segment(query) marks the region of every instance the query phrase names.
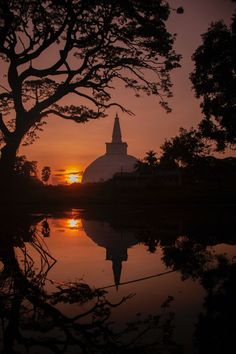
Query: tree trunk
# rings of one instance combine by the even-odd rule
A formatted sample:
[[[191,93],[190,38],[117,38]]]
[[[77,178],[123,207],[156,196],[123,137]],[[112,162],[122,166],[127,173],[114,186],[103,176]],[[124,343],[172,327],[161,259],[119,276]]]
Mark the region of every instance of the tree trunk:
[[[20,143],[13,142],[15,143],[10,142],[5,145],[1,150],[0,167],[0,181],[3,186],[9,182],[10,182],[14,174],[14,165],[16,158],[17,151]]]

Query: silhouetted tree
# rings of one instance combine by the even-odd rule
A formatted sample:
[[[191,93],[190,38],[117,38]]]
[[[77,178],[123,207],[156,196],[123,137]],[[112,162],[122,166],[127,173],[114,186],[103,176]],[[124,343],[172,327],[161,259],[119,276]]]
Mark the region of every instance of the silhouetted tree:
[[[202,138],[199,132],[192,128],[189,131],[183,128],[180,128],[179,135],[169,140],[165,140],[164,144],[160,147],[163,153],[161,159],[161,163],[164,159],[164,161],[173,161],[179,165],[184,166],[190,166],[194,164],[196,160],[206,155],[209,151],[209,147]]]
[[[135,165],[135,169],[138,174],[152,174],[156,171],[158,164],[158,160],[156,156],[156,152],[152,151],[154,150],[149,150],[146,154],[144,158],[137,161]]]
[[[45,166],[44,168],[43,166],[41,177],[43,182],[46,183],[47,183],[50,177],[51,173],[51,168],[49,166]]]
[[[197,98],[203,98],[201,106],[204,117],[200,124],[200,128],[205,137],[209,138],[216,142],[218,150],[224,150],[226,146],[235,145],[236,141],[236,74],[236,53],[235,49],[236,45],[236,14],[234,13],[230,29],[221,21],[213,23],[209,28],[207,32],[202,35],[202,39],[203,43],[196,50],[192,58],[195,64],[195,68],[190,76]]]
[[[146,154],[144,158],[144,160],[149,166],[154,167],[157,165],[158,160],[156,156],[156,152],[152,151],[154,150],[148,150],[150,151],[146,152]]]
[[[14,171],[18,176],[21,175],[27,177],[36,177],[37,175],[37,161],[29,161],[25,158],[27,157],[23,155],[24,156],[17,156],[15,162],[14,167]]]
[[[170,71],[179,66],[180,56],[173,51],[174,36],[168,33],[165,24],[169,16],[171,9],[167,2],[162,0],[151,1],[131,0],[122,1],[112,0],[88,0],[64,0],[57,2],[51,0],[11,1],[1,0],[0,5],[0,42],[1,74],[0,113],[1,149],[0,170],[2,175],[11,173],[17,151],[21,143],[28,144],[33,142],[45,121],[51,114],[77,122],[84,122],[104,116],[105,109],[115,105],[127,111],[121,104],[112,101],[111,87],[120,81],[125,87],[130,88],[138,95],[140,91],[158,96],[162,105],[168,110],[166,98],[170,96]],[[79,100],[78,105],[65,105],[62,99],[69,95],[76,96]],[[148,72],[152,74],[153,81],[146,76]]]

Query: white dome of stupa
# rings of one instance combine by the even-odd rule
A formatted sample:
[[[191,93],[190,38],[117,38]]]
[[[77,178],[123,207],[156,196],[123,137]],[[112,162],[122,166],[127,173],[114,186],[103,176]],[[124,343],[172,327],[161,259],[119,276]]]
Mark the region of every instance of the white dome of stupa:
[[[118,116],[116,114],[114,125],[111,143],[106,143],[106,151],[105,155],[99,157],[88,166],[85,170],[82,177],[82,183],[95,182],[100,182],[105,181],[112,178],[115,173],[130,172],[134,171],[134,167],[137,160],[136,158],[132,156],[127,154],[127,143],[122,141],[120,125]]]

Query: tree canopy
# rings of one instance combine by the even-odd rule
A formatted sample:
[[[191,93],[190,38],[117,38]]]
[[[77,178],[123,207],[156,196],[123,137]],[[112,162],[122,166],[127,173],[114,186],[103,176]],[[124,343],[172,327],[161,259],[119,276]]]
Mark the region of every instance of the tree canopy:
[[[18,176],[24,176],[28,178],[32,177],[36,178],[37,176],[37,161],[29,161],[25,158],[27,157],[23,155],[24,156],[17,156],[15,161],[14,170]]]
[[[155,156],[157,155],[155,151],[151,150],[149,150],[148,152],[147,150],[145,157],[142,159],[137,160],[136,164],[135,165],[135,170],[138,174],[142,175],[146,175],[155,173],[157,169],[158,165],[158,158]]]
[[[192,165],[197,161],[195,160],[204,156],[209,153],[209,147],[204,140],[201,135],[198,131],[192,128],[189,130],[183,129],[185,128],[180,128],[179,135],[175,136],[175,137],[165,141],[161,147],[162,153],[161,162],[169,161],[173,161],[179,165],[184,166],[190,166]]]
[[[120,102],[114,102],[112,98],[112,90],[119,81],[139,95],[139,91],[158,96],[162,105],[168,110],[166,99],[171,96],[170,71],[179,66],[180,56],[173,51],[174,35],[169,34],[165,24],[171,12],[169,4],[163,0],[148,1],[136,0],[66,0],[57,1],[51,0],[0,0],[0,53],[1,69],[0,104],[0,133],[2,145],[0,162],[5,169],[8,162],[13,160],[22,141],[27,144],[32,143],[45,120],[53,114],[65,119],[70,119],[76,122],[84,122],[104,116],[106,109],[114,105],[128,111]],[[78,96],[78,106],[65,104],[65,99],[70,95]]]
[[[204,117],[200,124],[200,129],[204,136],[216,142],[218,151],[223,150],[228,146],[232,146],[236,144],[236,49],[236,14],[233,15],[231,27],[227,27],[222,21],[215,22],[209,28],[207,32],[202,35],[202,44],[196,50],[192,58],[195,64],[195,68],[190,76],[197,98],[202,98],[201,106]]]
[[[44,183],[47,183],[50,177],[51,173],[51,168],[48,166],[44,166],[41,172],[41,178]]]

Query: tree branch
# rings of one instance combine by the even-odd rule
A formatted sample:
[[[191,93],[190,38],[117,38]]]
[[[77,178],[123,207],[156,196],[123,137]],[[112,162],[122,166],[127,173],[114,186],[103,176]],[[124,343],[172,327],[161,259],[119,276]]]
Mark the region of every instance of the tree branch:
[[[60,58],[55,64],[48,68],[44,69],[36,69],[31,66],[26,70],[19,76],[19,80],[22,82],[29,77],[39,77],[41,78],[46,77],[50,75],[55,74],[60,67],[65,64],[66,59],[71,48],[72,43],[71,38],[73,27],[73,22],[72,22],[67,31],[67,37],[65,45],[63,50],[60,51]],[[68,75],[71,72],[67,70],[67,71],[64,73]]]
[[[97,107],[106,108],[106,109],[111,107],[114,106],[118,107],[124,112],[130,115],[134,115],[133,112],[127,109],[120,104],[114,102],[107,104],[103,103],[98,101],[92,97],[83,93],[79,92],[75,90],[73,92],[77,95],[81,97],[83,97],[95,104]]]
[[[8,129],[3,120],[2,115],[0,112],[0,129],[2,133],[6,139],[10,136],[11,133]]]
[[[9,92],[10,93],[7,92],[3,92],[5,93],[1,93],[0,96],[0,100],[3,100],[12,98],[12,94]]]
[[[52,114],[56,115],[64,119],[68,120],[72,120],[76,122],[77,123],[82,123],[88,121],[90,117],[90,119],[95,119],[103,116],[103,113],[98,111],[97,113],[93,112],[93,116],[89,116],[89,111],[87,115],[83,114],[79,115],[72,115],[74,114],[68,115],[58,111],[55,109],[50,109],[41,113],[40,118],[41,119],[46,116]]]
[[[68,13],[64,21],[59,30],[53,33],[48,39],[44,33],[44,37],[46,38],[42,44],[33,52],[29,54],[17,59],[17,65],[21,65],[31,61],[34,59],[38,58],[45,50],[49,48],[49,46],[56,42],[61,35],[65,29],[67,24],[68,24],[69,15]],[[23,52],[21,55],[22,55],[25,53]]]

